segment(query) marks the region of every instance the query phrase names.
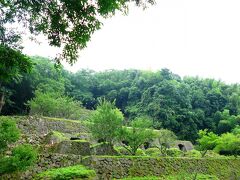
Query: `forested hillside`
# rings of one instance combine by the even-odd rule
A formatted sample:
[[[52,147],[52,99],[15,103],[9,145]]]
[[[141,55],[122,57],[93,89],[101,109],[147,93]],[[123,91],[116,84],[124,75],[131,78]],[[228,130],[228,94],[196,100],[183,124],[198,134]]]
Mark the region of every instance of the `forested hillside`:
[[[99,97],[104,97],[108,100],[112,101],[116,100],[116,105],[125,115],[127,123],[137,116],[147,116],[152,119],[154,128],[166,128],[175,132],[179,138],[194,141],[196,140],[198,130],[206,128],[218,134],[228,132],[240,124],[240,85],[236,84],[229,85],[217,80],[211,79],[203,79],[196,77],[186,77],[182,78],[166,68],[156,72],[135,70],[110,70],[102,72],[97,72],[90,70],[82,70],[75,73],[68,72],[61,67],[57,69],[54,66],[48,59],[40,57],[31,57],[35,64],[31,73],[23,76],[21,83],[10,82],[2,85],[6,90],[7,94],[6,102],[2,110],[1,114],[18,114],[39,113],[39,102],[46,105],[48,110],[41,115],[54,116],[61,116],[76,119],[77,115],[72,115],[77,112],[81,102],[82,106],[91,110],[95,108]],[[58,107],[64,109],[68,109],[68,113],[58,115],[54,107]],[[30,109],[29,106],[35,107],[35,111]]]

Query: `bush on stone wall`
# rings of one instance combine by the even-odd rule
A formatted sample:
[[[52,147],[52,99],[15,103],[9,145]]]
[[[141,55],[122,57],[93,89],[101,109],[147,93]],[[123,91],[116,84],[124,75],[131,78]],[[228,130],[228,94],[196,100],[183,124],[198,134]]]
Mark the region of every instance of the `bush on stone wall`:
[[[145,150],[143,150],[139,148],[138,148],[136,152],[136,156],[145,156],[146,155],[144,151]]]
[[[121,146],[114,147],[114,149],[121,155],[130,155],[130,152],[125,148]]]
[[[24,144],[26,145],[20,145],[16,147],[12,150],[12,154],[11,156],[7,156],[0,158],[0,175],[1,175],[18,171],[23,171],[25,170],[36,162],[37,158],[37,152],[33,149],[31,145]]]
[[[170,148],[166,150],[167,155],[173,157],[181,157],[183,154],[184,153],[180,150],[176,148]]]
[[[64,118],[78,120],[85,118],[85,116],[89,116],[90,112],[82,107],[80,102],[76,101],[69,97],[68,96],[60,95],[53,93],[43,93],[39,91],[36,91],[36,97],[35,97],[30,101],[28,101],[28,105],[30,106],[30,114],[35,115],[39,115],[51,117]]]
[[[160,148],[149,148],[145,150],[146,155],[153,156],[160,156],[161,154],[160,150],[158,149]]]
[[[215,152],[215,151],[210,150],[208,151],[207,151],[206,155],[203,157],[208,158],[227,158],[227,156],[223,156]]]
[[[36,174],[35,180],[42,180],[46,179],[51,180],[62,180],[79,179],[86,179],[90,180],[95,178],[96,176],[96,174],[94,170],[91,170],[81,165],[77,165],[75,166],[71,166],[63,168],[53,169],[48,170],[37,175]]]
[[[12,118],[0,116],[0,176],[9,173],[26,170],[29,166],[33,165],[34,163],[37,159],[37,153],[32,146],[27,144],[19,145],[11,149],[15,145],[11,144],[15,142],[19,139],[20,134],[20,130],[17,128],[16,123]],[[8,152],[10,149],[11,153]]]
[[[199,151],[195,150],[190,150],[192,151],[188,151],[184,153],[185,158],[186,157],[195,158],[201,158],[201,153]]]

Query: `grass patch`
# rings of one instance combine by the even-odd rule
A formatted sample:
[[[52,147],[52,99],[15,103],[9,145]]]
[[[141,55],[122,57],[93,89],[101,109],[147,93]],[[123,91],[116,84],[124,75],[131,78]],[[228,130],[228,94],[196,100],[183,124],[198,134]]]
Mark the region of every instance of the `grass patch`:
[[[147,176],[143,177],[130,177],[122,179],[123,180],[157,180],[162,179],[162,178],[154,176]]]
[[[137,177],[130,177],[122,179],[123,180],[192,180],[194,177],[194,175],[192,174],[181,173],[181,174],[167,176],[161,177],[153,176]],[[213,175],[210,175],[198,174],[196,178],[196,180],[219,180],[219,178]]]
[[[91,170],[81,165],[77,165],[75,166],[71,166],[63,168],[53,169],[48,170],[37,175],[34,179],[37,180],[42,180],[46,179],[51,180],[62,180],[79,179],[88,179],[90,180],[95,178],[96,176],[96,174],[94,170]]]
[[[180,173],[181,174],[166,176],[164,176],[161,180],[165,179],[168,180],[193,180],[194,178],[194,174]],[[197,174],[196,180],[219,180],[219,178],[217,176],[205,174]]]
[[[70,140],[68,141],[75,142],[89,142],[86,140]]]
[[[77,120],[73,120],[60,118],[48,117],[44,117],[46,116],[42,117],[44,119],[54,121],[60,121],[72,123],[75,122],[73,123],[83,124],[83,121]]]
[[[44,119],[54,121],[60,121],[68,123],[74,123],[81,124],[87,126],[90,124],[92,124],[92,123],[86,120],[77,120],[65,119],[61,118],[47,117],[43,116],[45,117],[41,117]]]
[[[63,140],[68,139],[67,137],[64,137],[66,136],[62,133],[58,131],[52,131],[52,135],[59,138]]]

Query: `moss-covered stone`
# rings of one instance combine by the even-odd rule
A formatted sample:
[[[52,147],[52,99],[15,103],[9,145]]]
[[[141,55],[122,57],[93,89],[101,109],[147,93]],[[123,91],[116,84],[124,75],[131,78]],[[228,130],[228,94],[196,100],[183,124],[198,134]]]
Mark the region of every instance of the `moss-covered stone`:
[[[45,171],[49,169],[65,167],[72,166],[76,165],[81,163],[81,158],[83,158],[79,155],[65,154],[58,154],[46,153],[46,152],[43,154],[39,154],[39,157],[36,163],[26,171],[24,172],[19,172],[12,174],[7,174],[3,176],[0,176],[0,179],[3,180],[18,180],[22,179],[27,180],[32,180],[35,175],[41,172]]]
[[[119,153],[115,150],[111,144],[107,143],[98,143],[91,146],[91,154],[94,155],[119,155]]]
[[[163,176],[163,177],[152,176],[138,177],[130,177],[122,179],[123,180],[191,180],[195,179],[195,174],[188,174],[184,173],[180,173],[176,175]],[[213,175],[200,174],[197,174],[196,179],[197,180],[218,180],[220,179]]]
[[[69,139],[69,138],[64,135],[66,134],[56,131],[52,131],[46,135],[43,142],[45,144],[51,144],[60,143],[62,141]]]
[[[72,141],[70,140],[66,140],[68,141],[63,141],[56,145],[54,153],[67,154],[72,154],[86,156],[90,155],[90,143],[84,140],[76,140]]]
[[[155,176],[159,177],[170,176],[175,176],[181,173],[192,174],[196,173],[201,174],[207,174],[213,176],[215,176],[221,180],[232,179],[238,179],[240,176],[240,159],[229,158],[221,159],[212,159],[204,158],[206,159],[198,158],[169,158],[151,157],[147,156],[143,157],[129,156],[116,156],[112,157],[108,156],[99,156],[97,157],[92,157],[90,165],[92,167],[95,169],[100,179],[106,179],[117,178],[143,176]],[[88,159],[82,161],[83,163]],[[89,158],[88,163],[89,165]]]

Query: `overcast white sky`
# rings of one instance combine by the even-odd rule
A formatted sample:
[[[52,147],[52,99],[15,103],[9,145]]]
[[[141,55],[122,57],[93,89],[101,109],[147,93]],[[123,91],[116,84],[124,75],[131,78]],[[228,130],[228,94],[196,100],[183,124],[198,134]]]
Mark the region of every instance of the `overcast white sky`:
[[[157,70],[163,68],[168,68],[172,71],[182,76],[196,76],[220,79],[229,83],[240,83],[240,0],[157,0],[157,5],[151,7],[144,11],[140,8],[131,8],[128,16],[119,14],[110,19],[105,20],[103,28],[94,34],[91,41],[86,49],[81,51],[79,60],[73,67],[67,66],[65,67],[72,71],[76,71],[82,68],[87,68],[96,70],[115,69],[127,69],[131,68],[138,69]],[[30,55],[39,55],[47,57],[54,57],[57,50],[47,46],[46,41],[39,45],[27,40],[23,42],[25,47],[24,52]]]

